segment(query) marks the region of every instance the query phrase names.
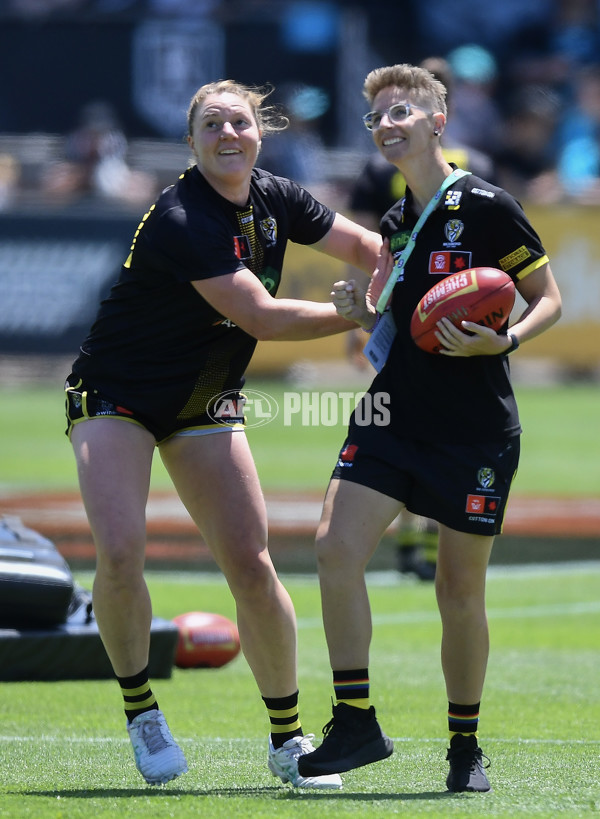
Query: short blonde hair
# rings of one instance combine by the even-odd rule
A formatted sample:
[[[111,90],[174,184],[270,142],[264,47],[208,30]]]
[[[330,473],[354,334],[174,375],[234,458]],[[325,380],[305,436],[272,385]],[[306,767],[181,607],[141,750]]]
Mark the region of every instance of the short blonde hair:
[[[432,73],[425,68],[408,64],[398,64],[372,70],[366,77],[363,88],[363,94],[371,106],[379,91],[392,86],[400,88],[413,96],[419,105],[432,108],[432,113],[442,113],[447,117],[446,88],[443,83],[436,79]]]
[[[237,95],[249,105],[259,128],[266,134],[283,130],[289,126],[289,120],[279,110],[276,106],[265,106],[264,101],[275,89],[271,86],[257,87],[245,85],[230,79],[225,79],[206,84],[199,88],[191,99],[187,116],[188,134],[192,136],[195,115],[199,106],[209,95],[230,94]]]

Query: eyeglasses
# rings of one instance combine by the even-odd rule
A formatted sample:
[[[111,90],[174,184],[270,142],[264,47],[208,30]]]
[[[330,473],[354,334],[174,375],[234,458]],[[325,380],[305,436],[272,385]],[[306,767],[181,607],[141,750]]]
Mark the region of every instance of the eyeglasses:
[[[398,103],[391,106],[386,110],[382,112],[376,111],[371,111],[362,117],[365,127],[370,131],[375,130],[380,127],[381,121],[384,115],[387,114],[392,124],[398,124],[402,122],[410,116],[412,108],[425,111],[423,107],[410,103]]]

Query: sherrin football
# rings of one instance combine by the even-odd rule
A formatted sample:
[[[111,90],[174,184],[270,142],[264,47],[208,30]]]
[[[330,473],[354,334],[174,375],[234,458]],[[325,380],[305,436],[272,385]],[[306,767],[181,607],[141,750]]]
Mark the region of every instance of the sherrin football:
[[[439,353],[441,346],[435,335],[437,322],[445,316],[460,329],[463,319],[498,330],[503,326],[508,319],[515,300],[515,287],[511,278],[504,272],[494,268],[480,267],[465,270],[451,275],[437,282],[420,300],[412,316],[410,329],[413,340],[423,350],[430,353]]]
[[[235,658],[240,650],[239,632],[236,625],[226,617],[215,613],[197,612],[188,612],[174,617],[173,622],[177,625],[179,633],[175,657],[175,665],[180,668],[217,668],[226,664]]]

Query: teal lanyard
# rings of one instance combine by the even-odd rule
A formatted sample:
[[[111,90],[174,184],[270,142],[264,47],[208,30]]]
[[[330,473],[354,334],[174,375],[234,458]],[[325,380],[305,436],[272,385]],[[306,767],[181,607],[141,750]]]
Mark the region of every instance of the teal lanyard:
[[[443,193],[459,179],[470,174],[471,172],[457,168],[448,176],[444,180],[440,187],[421,214],[404,249],[395,263],[392,271],[377,302],[377,310],[381,315],[385,310],[392,291],[405,266],[407,261],[413,250],[420,230],[431,213],[435,210],[438,205]]]

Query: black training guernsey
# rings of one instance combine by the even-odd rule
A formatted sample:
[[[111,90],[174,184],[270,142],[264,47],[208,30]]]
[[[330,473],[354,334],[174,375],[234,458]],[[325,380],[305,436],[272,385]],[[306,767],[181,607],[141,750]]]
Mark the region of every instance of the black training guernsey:
[[[370,388],[371,393],[387,393],[390,397],[391,432],[395,435],[425,441],[434,439],[441,442],[468,443],[499,440],[519,434],[521,430],[513,391],[510,383],[508,357],[504,355],[492,356],[450,357],[423,352],[410,337],[410,318],[421,297],[435,284],[449,275],[474,267],[491,267],[503,270],[516,282],[548,261],[544,248],[518,202],[505,191],[471,175],[458,180],[444,195],[438,208],[429,216],[419,234],[402,276],[393,289],[392,310],[398,330],[387,361]],[[412,195],[408,190],[406,198],[390,209],[381,221],[382,235],[390,238],[392,254],[397,257],[406,245],[417,218],[412,208]]]
[[[332,226],[336,214],[294,182],[254,168],[246,207],[237,206],[216,193],[194,165],[182,174],[176,184],[166,189],[142,219],[119,277],[105,300],[73,366],[73,372],[104,395],[125,404],[132,410],[143,412],[148,403],[179,418],[196,417],[204,412],[211,398],[224,391],[239,388],[257,341],[210,306],[190,282],[230,274],[247,266],[273,296],[279,287],[287,241],[311,245],[323,238]]]

